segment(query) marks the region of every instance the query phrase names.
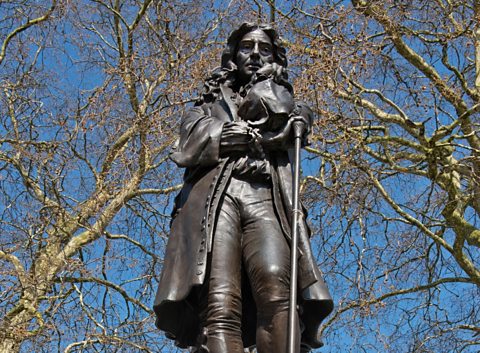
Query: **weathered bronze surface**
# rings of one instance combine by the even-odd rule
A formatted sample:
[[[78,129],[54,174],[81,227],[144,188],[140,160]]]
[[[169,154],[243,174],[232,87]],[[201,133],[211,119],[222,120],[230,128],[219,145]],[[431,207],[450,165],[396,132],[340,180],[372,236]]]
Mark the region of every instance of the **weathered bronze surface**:
[[[206,81],[205,93],[195,106],[182,117],[180,139],[170,158],[180,167],[185,167],[184,186],[176,199],[163,269],[154,306],[158,327],[180,347],[193,347],[194,351],[216,353],[244,353],[244,347],[256,345],[258,353],[286,353],[290,266],[290,251],[292,200],[292,174],[289,150],[292,146],[292,125],[294,121],[303,121],[310,128],[313,113],[305,104],[295,101],[286,73],[287,61],[284,49],[275,30],[268,26],[245,23],[232,33],[222,56],[221,65]],[[309,240],[310,232],[303,218],[299,219],[298,305],[297,337],[301,337],[302,353],[320,346],[319,324],[333,309],[333,302],[312,255]]]

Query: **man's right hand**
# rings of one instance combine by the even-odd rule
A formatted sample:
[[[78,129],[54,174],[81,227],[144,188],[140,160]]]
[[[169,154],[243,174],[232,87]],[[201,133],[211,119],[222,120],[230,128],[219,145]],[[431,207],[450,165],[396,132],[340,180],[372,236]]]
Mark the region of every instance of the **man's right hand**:
[[[242,121],[236,122],[226,122],[223,128],[220,140],[220,153],[224,156],[229,154],[233,152],[245,152],[249,151],[249,145],[252,140],[252,134],[250,133],[251,129],[246,122]]]

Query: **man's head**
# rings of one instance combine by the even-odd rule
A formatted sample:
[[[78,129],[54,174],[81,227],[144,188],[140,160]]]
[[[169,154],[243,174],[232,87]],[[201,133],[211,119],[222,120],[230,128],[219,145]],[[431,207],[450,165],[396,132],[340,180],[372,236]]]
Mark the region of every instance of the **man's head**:
[[[205,82],[205,91],[196,104],[200,105],[205,102],[212,101],[218,97],[220,90],[219,88],[221,84],[236,85],[244,85],[258,69],[266,63],[276,63],[277,67],[275,68],[274,75],[276,82],[284,86],[292,93],[294,88],[288,83],[288,76],[286,71],[287,63],[286,52],[275,29],[268,25],[258,25],[250,23],[243,23],[239,28],[233,31],[227,41],[227,45],[222,54],[221,61],[221,67],[215,69]]]
[[[267,64],[271,64],[274,62],[273,45],[271,39],[266,33],[259,29],[247,33],[243,36],[238,44],[235,59],[235,63],[237,66],[237,76],[240,82],[243,83],[248,82],[253,74]]]
[[[277,33],[271,26],[265,25],[257,25],[250,23],[243,23],[238,29],[232,32],[227,42],[227,46],[222,55],[222,68],[229,70],[237,70],[237,79],[243,84],[248,82],[253,73],[257,71],[266,64],[275,63],[286,69],[287,65],[287,61],[285,53],[285,49],[280,43],[279,37]]]

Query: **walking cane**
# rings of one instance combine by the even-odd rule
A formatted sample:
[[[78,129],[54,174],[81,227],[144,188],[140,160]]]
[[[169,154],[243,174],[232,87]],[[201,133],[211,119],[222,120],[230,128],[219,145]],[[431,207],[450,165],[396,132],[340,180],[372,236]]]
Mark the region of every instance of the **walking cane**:
[[[288,329],[288,353],[296,353],[296,344],[297,340],[295,327],[296,327],[297,296],[298,258],[297,243],[298,245],[298,224],[299,216],[301,211],[299,207],[300,168],[300,154],[302,138],[304,127],[304,123],[300,121],[293,122],[294,146],[294,158],[293,181],[292,210],[291,237],[291,266],[290,287],[289,306]]]

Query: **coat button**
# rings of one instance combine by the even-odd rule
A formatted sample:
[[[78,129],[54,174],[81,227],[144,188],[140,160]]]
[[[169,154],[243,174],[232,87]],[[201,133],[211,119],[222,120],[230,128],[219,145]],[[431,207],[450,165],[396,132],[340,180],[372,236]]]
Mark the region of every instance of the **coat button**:
[[[199,271],[196,272],[197,275],[201,275],[203,272],[199,270]]]

